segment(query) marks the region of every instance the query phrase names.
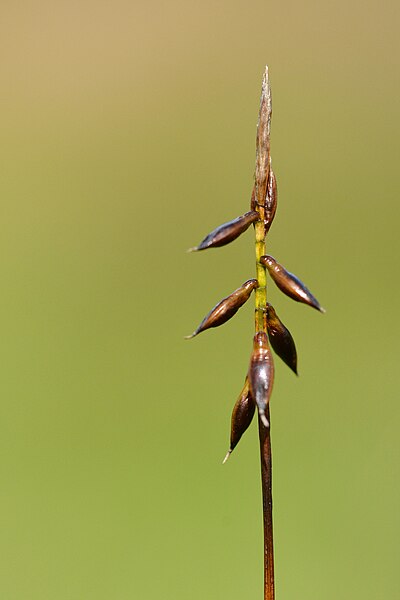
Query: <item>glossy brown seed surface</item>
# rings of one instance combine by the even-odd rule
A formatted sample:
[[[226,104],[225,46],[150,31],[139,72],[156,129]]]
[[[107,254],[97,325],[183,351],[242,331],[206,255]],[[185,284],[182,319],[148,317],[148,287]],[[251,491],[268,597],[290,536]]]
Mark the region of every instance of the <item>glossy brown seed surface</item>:
[[[285,326],[279,318],[271,304],[267,303],[267,323],[269,340],[273,349],[276,353],[291,369],[297,376],[297,354],[294,340],[288,329]]]
[[[231,294],[219,302],[206,316],[195,331],[185,339],[189,339],[197,335],[207,329],[221,325],[234,316],[239,309],[248,299],[255,288],[258,287],[258,283],[256,279],[250,279],[244,283],[241,287],[237,289]]]
[[[326,311],[321,306],[318,301],[311,293],[305,285],[293,274],[288,271],[271,256],[261,256],[260,261],[268,270],[268,271],[275,283],[281,291],[293,299],[298,302],[304,303],[322,312]]]
[[[259,219],[259,216],[257,212],[252,210],[228,222],[221,225],[207,235],[199,245],[193,248],[189,249],[189,252],[204,250],[210,248],[223,246],[233,241],[234,240],[247,230],[250,225]]]
[[[230,448],[223,462],[225,463],[245,432],[248,428],[254,416],[255,410],[255,403],[250,394],[248,378],[246,377],[244,386],[237,400],[233,409],[231,423]]]
[[[268,428],[269,424],[265,412],[271,396],[274,378],[274,366],[272,354],[269,346],[267,334],[264,332],[257,332],[253,340],[253,350],[251,356],[248,374],[250,392],[257,405],[260,418],[264,425]]]

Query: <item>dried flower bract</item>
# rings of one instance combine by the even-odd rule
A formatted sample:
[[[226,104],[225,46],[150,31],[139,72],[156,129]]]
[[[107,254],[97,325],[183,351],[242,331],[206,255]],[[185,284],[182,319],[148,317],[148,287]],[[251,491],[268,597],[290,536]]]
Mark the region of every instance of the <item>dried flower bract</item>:
[[[245,432],[248,428],[254,416],[255,410],[255,404],[250,392],[248,378],[246,377],[244,386],[234,406],[231,419],[231,425],[230,446],[227,454],[223,462],[225,463]]]
[[[239,288],[218,303],[206,316],[195,331],[185,339],[190,339],[207,329],[220,326],[233,317],[240,308],[249,298],[252,292],[258,285],[257,279],[251,279],[247,281]]]
[[[267,323],[269,340],[273,349],[276,353],[291,369],[297,376],[297,354],[294,340],[288,329],[285,326],[279,318],[271,304],[267,302]]]
[[[233,241],[249,228],[250,225],[259,219],[259,216],[257,212],[252,210],[228,222],[221,225],[207,235],[199,245],[188,250],[188,252],[193,252],[203,250],[210,248],[220,247],[228,244]]]
[[[264,426],[269,427],[269,423],[265,415],[267,405],[270,399],[274,378],[274,365],[271,351],[269,346],[267,334],[263,331],[256,333],[253,340],[253,350],[250,361],[248,375],[250,391],[257,405],[259,414]]]
[[[318,301],[311,293],[301,280],[288,271],[271,256],[265,255],[260,258],[261,264],[266,267],[274,282],[281,291],[294,300],[298,302],[304,303],[322,312],[326,310],[322,308]]]

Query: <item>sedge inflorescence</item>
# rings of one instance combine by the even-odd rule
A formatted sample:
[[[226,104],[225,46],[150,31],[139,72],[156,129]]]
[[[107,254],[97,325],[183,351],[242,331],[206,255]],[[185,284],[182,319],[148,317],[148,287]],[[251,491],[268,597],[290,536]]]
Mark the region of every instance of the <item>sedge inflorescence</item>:
[[[255,334],[253,340],[253,347],[243,388],[234,406],[231,422],[230,446],[224,461],[225,462],[249,426],[257,409],[262,426],[269,428],[268,409],[274,378],[274,362],[270,346],[279,357],[297,374],[297,355],[295,343],[292,336],[277,314],[273,306],[266,300],[266,276],[267,272],[280,290],[295,301],[306,304],[320,311],[325,312],[318,301],[300,279],[290,272],[265,251],[266,237],[274,219],[277,207],[277,181],[271,165],[270,142],[270,129],[272,110],[271,94],[268,77],[268,69],[266,69],[263,82],[257,131],[255,180],[250,203],[250,211],[216,228],[203,239],[198,246],[191,248],[190,253],[223,246],[235,240],[253,224],[256,240],[256,278],[247,280],[237,289],[217,303],[188,338],[193,338],[205,330],[222,325],[234,316],[255,291]]]

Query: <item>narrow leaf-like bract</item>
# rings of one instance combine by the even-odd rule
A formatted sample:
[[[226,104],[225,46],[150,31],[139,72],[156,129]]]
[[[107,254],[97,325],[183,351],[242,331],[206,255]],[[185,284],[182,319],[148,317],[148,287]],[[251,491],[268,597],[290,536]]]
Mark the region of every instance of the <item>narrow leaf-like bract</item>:
[[[232,413],[231,424],[230,447],[223,463],[225,463],[247,429],[252,421],[255,411],[255,403],[250,393],[248,377],[246,377],[244,386],[236,402]]]
[[[271,90],[268,78],[268,71],[266,68],[262,84],[262,91],[260,101],[259,117],[257,126],[256,149],[255,184],[255,192],[256,200],[259,205],[264,205],[267,191],[269,169],[271,164],[270,147],[270,136],[272,109],[272,103]]]
[[[289,331],[278,317],[273,307],[270,303],[267,303],[267,323],[269,340],[273,349],[276,353],[291,369],[297,376],[297,354],[294,341]]]
[[[254,337],[253,344],[253,350],[251,356],[248,375],[250,391],[254,400],[257,405],[260,418],[265,426],[269,427],[268,421],[265,415],[265,411],[271,395],[274,377],[274,365],[271,351],[269,347],[267,334],[262,331],[258,331]]]
[[[204,330],[221,325],[234,316],[239,309],[248,299],[255,288],[258,287],[258,281],[255,279],[250,279],[244,283],[241,287],[237,289],[231,294],[222,300],[208,313],[194,333],[185,338],[189,339],[195,336]]]
[[[322,308],[318,301],[311,293],[305,285],[293,274],[289,272],[271,256],[266,255],[261,257],[260,260],[261,264],[265,266],[275,283],[281,291],[296,301],[310,305],[321,312],[325,312],[325,309]]]
[[[265,207],[265,217],[264,221],[266,232],[268,232],[275,216],[277,205],[277,185],[275,175],[271,167],[269,174]]]
[[[228,222],[221,225],[207,235],[199,245],[193,248],[189,249],[190,252],[202,250],[215,247],[220,247],[226,245],[234,240],[247,230],[250,225],[259,219],[259,215],[256,211],[252,210]]]

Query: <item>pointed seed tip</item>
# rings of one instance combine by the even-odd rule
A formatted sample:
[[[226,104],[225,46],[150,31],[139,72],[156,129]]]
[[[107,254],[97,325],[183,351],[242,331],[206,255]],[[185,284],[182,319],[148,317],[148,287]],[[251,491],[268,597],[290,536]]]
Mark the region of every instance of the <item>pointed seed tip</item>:
[[[197,335],[196,332],[193,332],[192,334],[185,336],[184,337],[185,340],[191,339]]]
[[[232,450],[229,450],[226,455],[223,461],[222,460],[222,464],[225,464],[229,458],[231,454]]]
[[[198,251],[198,247],[196,246],[197,247],[192,247],[186,250],[187,253],[190,253]]]
[[[326,314],[327,310],[326,312],[326,309],[321,306],[320,305],[318,310],[323,314]]]

